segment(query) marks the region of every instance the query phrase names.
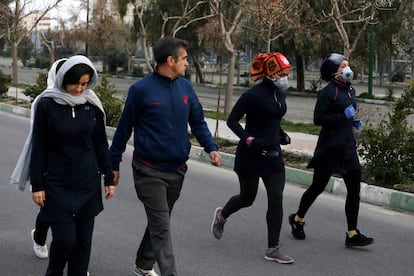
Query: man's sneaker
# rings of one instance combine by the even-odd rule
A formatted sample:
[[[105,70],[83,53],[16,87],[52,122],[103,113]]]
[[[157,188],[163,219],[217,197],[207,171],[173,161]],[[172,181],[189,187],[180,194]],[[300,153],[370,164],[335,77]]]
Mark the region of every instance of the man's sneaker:
[[[221,239],[223,234],[224,229],[224,225],[226,221],[221,216],[222,207],[215,208],[213,220],[211,226],[211,232],[213,236],[217,239]]]
[[[135,267],[133,271],[134,274],[140,276],[160,276],[153,270],[155,269],[147,270],[143,269],[136,266]]]
[[[290,264],[294,262],[294,259],[287,255],[281,252],[280,247],[275,247],[271,249],[272,250],[267,249],[264,257],[266,260],[275,261],[282,264]]]
[[[30,235],[31,233],[31,238],[33,242],[33,248],[35,255],[39,258],[43,259],[48,258],[48,249],[46,244],[42,246],[36,243],[36,242],[34,239],[34,237],[35,229],[32,229]]]
[[[291,232],[293,236],[297,239],[302,240],[304,240],[306,236],[305,237],[304,227],[305,223],[303,222],[299,222],[295,221],[295,218],[296,214],[291,214],[289,217],[289,224],[290,224],[292,229]]]
[[[366,246],[372,244],[374,241],[374,239],[370,237],[364,236],[366,235],[361,234],[359,230],[356,230],[357,232],[358,233],[351,238],[350,239],[347,233],[346,235],[345,246],[349,247],[358,246]]]

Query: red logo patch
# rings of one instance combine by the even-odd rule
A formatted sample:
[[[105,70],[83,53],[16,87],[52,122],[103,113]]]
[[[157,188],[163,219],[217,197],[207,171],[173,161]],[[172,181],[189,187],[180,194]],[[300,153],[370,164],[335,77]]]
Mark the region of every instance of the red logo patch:
[[[188,97],[189,96],[185,95],[183,97],[183,101],[187,106],[188,104]]]

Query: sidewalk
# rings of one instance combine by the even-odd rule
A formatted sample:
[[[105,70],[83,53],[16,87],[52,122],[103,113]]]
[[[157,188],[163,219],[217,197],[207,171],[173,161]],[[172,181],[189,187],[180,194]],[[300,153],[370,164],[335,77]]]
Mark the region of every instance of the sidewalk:
[[[392,208],[407,211],[414,212],[414,194],[408,193],[367,184],[368,183],[361,183],[361,190],[360,195],[361,201],[382,206],[386,208]],[[290,145],[282,146],[284,150],[308,155],[312,157],[318,136],[301,133],[289,132],[288,133],[292,141]],[[312,182],[313,172],[301,170],[286,166],[286,180],[300,185],[309,186]],[[346,196],[346,187],[342,178],[332,177],[324,191],[341,196]],[[218,137],[234,141],[238,141],[238,137],[233,134],[224,121],[219,121],[219,126]],[[193,146],[190,153],[190,158],[201,161],[209,162],[209,156],[202,148]],[[222,167],[233,168],[234,162],[234,155],[225,153],[221,153],[223,158],[222,163]],[[211,132],[214,134],[216,122],[215,120],[206,118],[208,126]]]
[[[407,211],[414,212],[414,194],[394,190],[366,184],[361,182],[361,194],[360,192],[361,201],[370,203],[388,208],[392,208]],[[315,147],[317,139],[317,135],[310,135],[302,133],[289,132],[292,142],[290,145],[282,146],[283,150],[304,154],[311,156]],[[313,172],[286,167],[286,180],[301,185],[309,186],[312,181]],[[342,178],[332,177],[324,191],[343,196],[346,194],[346,188]],[[227,126],[225,121],[219,121],[218,128],[218,137],[237,142],[239,139]],[[26,108],[0,103],[0,111],[12,113],[22,116],[30,117],[30,110]],[[200,147],[192,146],[190,153],[190,158],[196,160],[204,162],[210,162],[208,154]],[[223,158],[222,167],[224,167],[232,169],[234,164],[234,154],[221,153]],[[211,133],[214,134],[216,127],[216,119],[205,118]],[[108,139],[112,139],[115,131],[114,127],[107,127],[107,133]],[[9,89],[8,95],[11,97],[16,97],[16,88]],[[25,96],[17,90],[19,98]]]

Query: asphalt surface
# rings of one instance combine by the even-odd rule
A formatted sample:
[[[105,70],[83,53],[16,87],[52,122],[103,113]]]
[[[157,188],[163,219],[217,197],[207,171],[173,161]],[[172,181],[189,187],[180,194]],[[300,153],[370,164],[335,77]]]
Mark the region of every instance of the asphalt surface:
[[[288,214],[295,211],[304,189],[291,183],[286,184],[284,199],[285,217],[281,235],[282,249],[296,259],[294,265],[283,265],[264,260],[263,256],[266,245],[265,215],[266,211],[266,193],[261,185],[255,203],[250,208],[244,209],[230,217],[225,227],[225,232],[222,240],[216,241],[209,232],[214,207],[223,205],[230,196],[238,192],[237,178],[233,171],[222,168],[217,168],[205,163],[189,161],[189,169],[184,185],[181,197],[177,203],[172,215],[172,235],[179,275],[184,276],[206,276],[227,275],[231,276],[270,275],[348,275],[411,275],[414,268],[412,260],[414,224],[413,214],[393,211],[369,204],[361,203],[359,225],[361,231],[374,237],[376,242],[371,246],[358,249],[349,249],[344,247],[346,226],[344,213],[344,198],[328,194],[321,195],[309,212],[307,218],[307,240],[299,241],[292,238],[287,220]],[[0,247],[1,251],[0,266],[0,275],[9,276],[32,276],[43,275],[48,261],[37,259],[33,253],[29,233],[33,226],[38,207],[32,202],[30,191],[19,191],[9,184],[9,178],[28,131],[29,119],[6,113],[0,111],[0,125],[4,131],[0,138],[0,233]],[[137,199],[132,183],[132,176],[130,164],[132,148],[128,146],[121,167],[121,182],[113,200],[104,201],[105,209],[96,219],[91,260],[89,270],[92,276],[116,276],[133,275],[131,271],[134,263],[136,249],[146,224],[146,219],[143,206]]]

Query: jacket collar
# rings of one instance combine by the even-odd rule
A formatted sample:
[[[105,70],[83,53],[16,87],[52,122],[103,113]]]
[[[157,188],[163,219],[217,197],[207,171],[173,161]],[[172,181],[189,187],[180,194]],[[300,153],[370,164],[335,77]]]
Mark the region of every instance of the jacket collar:
[[[351,87],[351,83],[345,83],[335,79],[331,79],[331,82],[336,85],[346,89],[349,89]]]

